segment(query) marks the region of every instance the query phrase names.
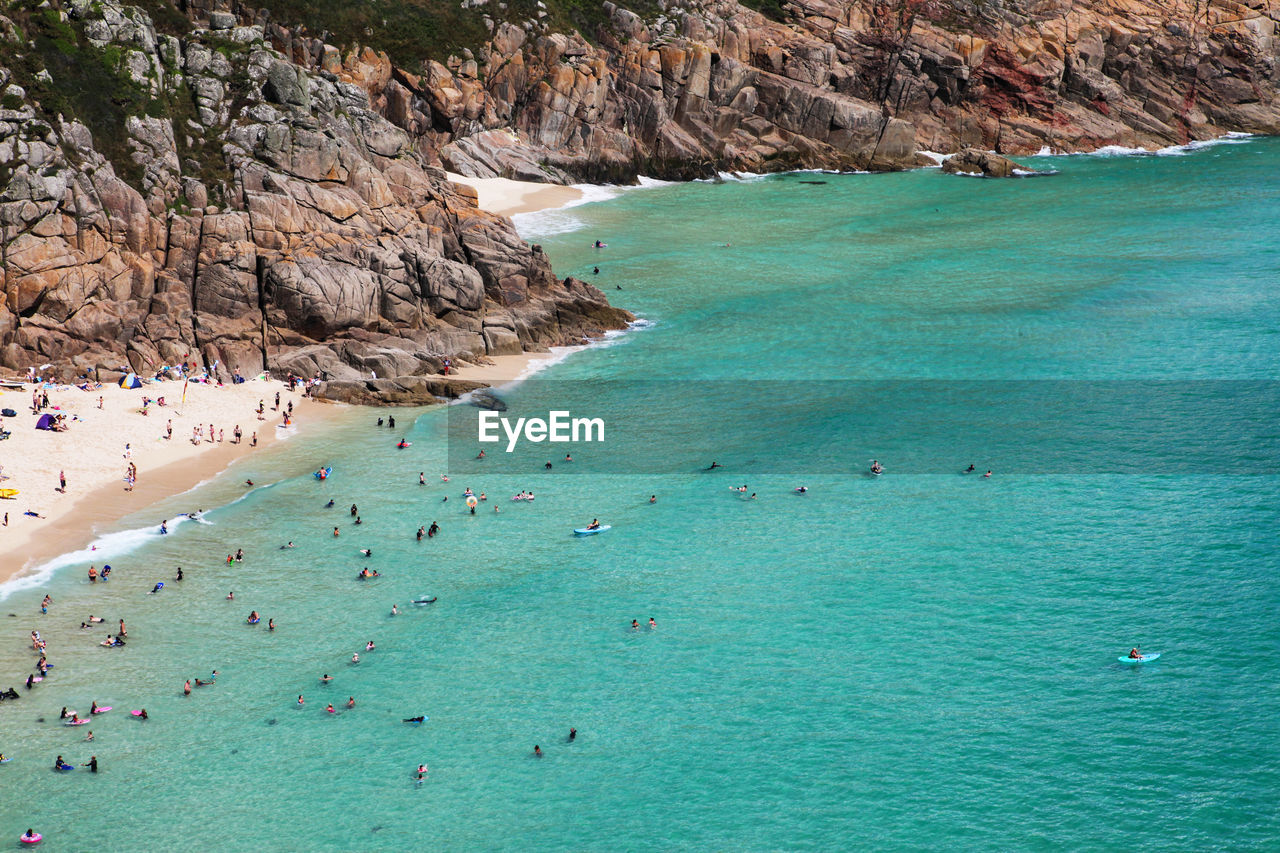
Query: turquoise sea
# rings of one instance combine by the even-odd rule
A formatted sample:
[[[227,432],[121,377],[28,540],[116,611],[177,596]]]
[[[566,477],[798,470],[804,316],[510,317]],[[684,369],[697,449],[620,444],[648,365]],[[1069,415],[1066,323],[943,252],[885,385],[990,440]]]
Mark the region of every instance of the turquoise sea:
[[[1035,158],[1052,177],[997,182],[944,176],[935,170],[883,175],[804,174],[629,189],[606,201],[520,218],[522,231],[547,249],[559,273],[592,279],[647,323],[501,392],[512,417],[565,406],[607,422],[603,444],[523,446],[511,454],[467,442],[477,409],[396,410],[397,431],[374,426],[380,411],[356,410],[255,457],[195,491],[126,519],[95,555],[71,555],[40,585],[12,585],[0,605],[0,684],[25,694],[0,709],[0,845],[34,826],[49,850],[277,850],[1280,849],[1280,496],[1273,401],[1280,359],[1280,140],[1234,140],[1163,155]],[[27,694],[32,628],[48,639],[54,674]],[[90,613],[128,621],[127,648],[99,648],[104,631],[77,628]],[[115,709],[80,729],[58,725],[62,705],[84,712],[92,700]],[[199,506],[210,512],[159,537],[153,525]],[[56,754],[78,765],[97,755],[102,771],[52,772]],[[183,697],[182,682],[218,669],[218,683]],[[1134,645],[1163,657],[1140,667],[1117,662]],[[87,565],[113,564],[111,583],[88,585]],[[576,539],[569,531],[598,517],[612,530]],[[472,517],[461,496],[467,486],[489,497]],[[435,520],[441,534],[418,542],[414,531]],[[863,473],[873,457],[887,468],[879,479]],[[326,463],[336,471],[322,484],[310,473]],[[355,581],[366,564],[382,577]]]

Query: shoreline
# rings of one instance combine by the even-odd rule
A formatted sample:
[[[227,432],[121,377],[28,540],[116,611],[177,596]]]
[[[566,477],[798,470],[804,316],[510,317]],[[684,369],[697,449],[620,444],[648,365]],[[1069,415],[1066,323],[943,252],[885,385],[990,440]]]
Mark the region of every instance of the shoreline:
[[[90,545],[102,531],[128,516],[188,490],[222,473],[237,461],[276,443],[277,425],[292,400],[298,430],[322,419],[337,408],[285,390],[283,383],[253,380],[240,385],[218,386],[190,383],[186,403],[147,406],[148,416],[141,416],[142,397],[181,396],[182,382],[162,382],[128,390],[112,385],[86,392],[74,387],[48,388],[51,408],[71,418],[67,432],[36,431],[29,398],[22,404],[15,395],[29,396],[35,384],[0,395],[0,405],[20,410],[17,417],[4,419],[12,434],[3,446],[6,478],[0,487],[20,490],[14,497],[0,502],[0,514],[8,513],[8,524],[0,528],[0,585],[8,585],[42,564]],[[195,424],[221,426],[222,440],[191,442],[191,430]],[[139,468],[134,490],[126,492],[122,473],[130,460]],[[241,444],[231,442],[235,424],[244,429]],[[277,390],[281,395],[281,411],[273,412],[270,405]],[[256,404],[261,399],[266,405],[263,421],[257,420]],[[58,491],[59,474],[66,472],[66,492]],[[171,421],[173,438],[162,437]],[[97,409],[97,397],[103,397],[103,409]],[[42,517],[25,516],[27,509]],[[121,452],[129,445],[129,459]]]
[[[577,187],[554,184],[545,184],[501,178],[474,178],[447,171],[447,177],[450,182],[471,188],[477,193],[477,206],[484,211],[508,217],[520,214],[561,208],[584,197],[584,192]]]

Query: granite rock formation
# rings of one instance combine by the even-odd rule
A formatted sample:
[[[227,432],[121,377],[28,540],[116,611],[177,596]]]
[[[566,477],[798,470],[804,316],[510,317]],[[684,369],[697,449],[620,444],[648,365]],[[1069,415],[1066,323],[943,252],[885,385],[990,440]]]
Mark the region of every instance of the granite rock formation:
[[[731,0],[671,0],[658,18],[648,21],[607,0],[602,0],[609,22],[590,38],[543,31],[534,22],[494,24],[491,40],[473,55],[427,58],[413,71],[398,68],[367,48],[342,54],[295,30],[269,24],[268,35],[296,61],[347,74],[369,90],[375,107],[406,132],[425,155],[465,174],[553,181],[628,181],[641,174],[667,178],[705,177],[719,170],[776,171],[799,167],[891,169],[921,165],[917,150],[951,153],[971,147],[1012,155],[1087,150],[1107,145],[1162,147],[1237,131],[1270,135],[1280,130],[1280,102],[1276,97],[1280,0],[1210,3],[1196,0],[784,0],[784,22],[774,21]]]
[[[0,19],[0,35],[9,39],[0,53],[0,249],[5,300],[0,307],[0,366],[19,369],[49,362],[65,375],[126,366],[141,373],[192,360],[253,374],[265,369],[342,379],[413,376],[438,372],[444,357],[474,358],[573,343],[626,325],[631,315],[610,306],[601,292],[580,280],[556,280],[544,252],[520,239],[508,220],[477,209],[473,191],[450,183],[415,151],[408,134],[371,109],[366,89],[334,76],[312,73],[288,61],[265,42],[261,27],[237,25],[229,14],[181,40],[158,34],[142,11],[97,0],[75,0],[65,9],[42,7],[24,26],[41,36],[23,45],[20,24]],[[60,96],[32,55],[48,43],[63,57],[76,50],[111,87],[101,108],[134,96],[142,109],[125,117],[118,137],[101,131],[96,140],[85,123],[45,104]]]

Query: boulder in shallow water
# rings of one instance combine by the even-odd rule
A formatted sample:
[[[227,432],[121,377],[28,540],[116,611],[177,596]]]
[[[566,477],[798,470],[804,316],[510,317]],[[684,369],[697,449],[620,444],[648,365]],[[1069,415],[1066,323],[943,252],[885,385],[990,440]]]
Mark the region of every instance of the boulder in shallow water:
[[[1029,173],[1033,171],[999,154],[973,149],[964,149],[943,161],[942,170],[947,174],[977,175],[989,177],[1015,177],[1017,172]]]

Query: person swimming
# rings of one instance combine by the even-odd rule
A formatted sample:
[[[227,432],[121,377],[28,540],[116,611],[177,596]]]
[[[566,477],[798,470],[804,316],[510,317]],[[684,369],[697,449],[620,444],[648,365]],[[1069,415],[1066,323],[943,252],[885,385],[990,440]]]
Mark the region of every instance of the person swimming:
[[[361,549],[362,556],[363,555],[367,557],[371,557],[371,549]]]
[[[972,464],[970,464],[964,473],[971,473],[975,471],[975,466]]]
[[[717,461],[713,461],[709,467],[705,470],[711,470],[723,467]]]
[[[325,508],[331,508],[335,506],[335,502],[332,498],[325,504]]]
[[[420,716],[408,718],[404,718],[401,722],[408,723],[423,723],[425,720],[425,716]]]

